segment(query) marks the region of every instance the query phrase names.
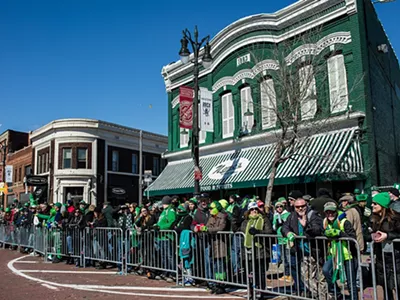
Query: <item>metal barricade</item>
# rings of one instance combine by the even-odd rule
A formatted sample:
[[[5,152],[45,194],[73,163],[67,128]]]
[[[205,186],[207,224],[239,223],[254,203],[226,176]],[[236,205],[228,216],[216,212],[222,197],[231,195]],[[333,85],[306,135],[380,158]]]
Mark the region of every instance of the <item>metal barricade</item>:
[[[179,279],[178,254],[178,238],[176,232],[171,230],[147,231],[138,231],[131,229],[126,231],[126,241],[127,267],[139,267],[145,270],[153,270],[162,272],[164,276],[174,278],[177,284]]]
[[[122,273],[126,273],[125,266],[125,238],[122,229],[116,228],[86,228],[84,233],[83,244],[83,251],[84,266],[87,261],[96,261],[106,263],[111,263],[116,264]]]
[[[2,247],[4,245],[5,233],[5,226],[2,224],[0,224],[0,246]]]
[[[356,240],[349,238],[343,238],[332,240],[322,237],[307,239],[306,237],[296,236],[294,241],[287,242],[276,235],[255,235],[253,243],[251,262],[252,260],[253,298],[258,294],[267,294],[288,297],[293,297],[297,299],[336,299],[340,297],[354,299],[363,299],[363,284],[361,276],[361,258],[359,246]],[[357,279],[359,279],[360,297],[358,293]]]
[[[25,250],[34,248],[34,228],[33,226],[30,226],[26,227],[21,227],[20,230],[20,242],[19,246],[23,248]]]
[[[81,258],[82,250],[82,243],[83,231],[76,227],[71,228],[69,227],[65,229],[57,228],[52,228],[48,230],[47,235],[47,254],[50,255],[55,256],[60,259],[63,257],[74,258]]]
[[[374,300],[383,299],[389,300],[394,299],[400,300],[400,239],[399,239],[388,242],[377,243],[373,241],[371,244],[371,266],[372,274],[373,292]],[[381,286],[383,290],[382,292],[383,296],[379,294],[378,286]]]
[[[35,252],[42,255],[42,256],[46,257],[46,252],[47,248],[46,244],[47,240],[47,229],[44,227],[40,227],[36,226],[33,228],[34,236],[34,252]]]
[[[18,227],[14,225],[8,225],[6,226],[5,227],[5,231],[4,246],[8,245],[12,248],[13,247],[18,247],[19,245],[20,235],[20,231]]]
[[[184,283],[186,279],[205,281],[212,285],[216,284],[220,284],[226,287],[236,287],[249,288],[248,274],[249,266],[246,251],[243,245],[244,239],[244,234],[240,232],[236,233],[231,232],[205,233],[199,232],[197,233],[191,232],[187,247],[187,249],[180,249],[182,263],[183,277]]]

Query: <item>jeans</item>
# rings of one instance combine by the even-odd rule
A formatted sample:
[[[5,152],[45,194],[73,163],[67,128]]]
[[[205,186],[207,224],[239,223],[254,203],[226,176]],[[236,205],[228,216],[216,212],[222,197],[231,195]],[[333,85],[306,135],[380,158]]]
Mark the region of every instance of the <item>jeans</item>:
[[[159,240],[158,243],[160,248],[161,256],[161,262],[162,266],[160,266],[161,268],[166,269],[170,271],[176,270],[175,255],[175,254],[173,250],[173,245],[171,240],[167,239],[165,240]],[[169,272],[165,272],[165,275],[168,275]]]
[[[232,266],[232,270],[234,274],[238,274],[241,267],[241,251],[242,241],[243,239],[241,235],[233,235],[232,238],[231,257]]]
[[[213,277],[213,271],[211,267],[211,249],[212,245],[208,245],[204,250],[205,257],[204,261],[205,265],[205,278],[210,279],[214,278]]]
[[[72,236],[70,235],[68,235],[66,239],[67,245],[68,254],[72,254],[73,252],[72,240]]]
[[[355,259],[351,259],[344,262],[345,271],[347,280],[347,286],[352,300],[358,300],[358,293],[356,285],[356,280],[357,274]],[[337,292],[339,289],[336,283],[332,283],[333,273],[333,259],[328,259],[325,263],[323,267],[323,273],[326,279],[328,286],[328,291],[330,294],[339,293]]]
[[[304,291],[305,291],[304,282],[303,284],[301,270],[301,264],[303,255],[300,251],[296,254],[290,254],[290,264],[291,276],[293,277],[294,285],[293,292],[300,293]]]
[[[284,265],[284,274],[285,276],[289,276],[291,274],[290,269],[290,249],[288,249],[286,245],[280,245],[281,247],[281,261],[283,261]]]

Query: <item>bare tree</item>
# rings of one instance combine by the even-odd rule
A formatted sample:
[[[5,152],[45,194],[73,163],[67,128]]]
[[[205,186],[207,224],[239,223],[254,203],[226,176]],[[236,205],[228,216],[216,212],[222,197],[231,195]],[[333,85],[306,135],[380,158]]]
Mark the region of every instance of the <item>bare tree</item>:
[[[254,44],[250,52],[251,58],[249,63],[254,76],[260,84],[260,92],[261,98],[258,104],[252,101],[247,105],[254,107],[259,106],[262,113],[261,127],[274,129],[276,143],[273,160],[268,167],[269,178],[265,202],[268,208],[270,204],[275,180],[279,165],[290,159],[295,160],[302,156],[307,155],[307,147],[311,147],[310,137],[320,132],[329,130],[333,112],[339,112],[350,111],[347,103],[350,95],[361,83],[363,75],[356,79],[350,87],[346,85],[346,90],[340,90],[339,85],[335,91],[329,89],[329,77],[335,75],[335,65],[331,65],[331,74],[329,74],[327,66],[330,58],[338,54],[334,49],[322,51],[321,34],[322,28],[317,28],[284,42],[273,44]],[[271,67],[266,70],[262,66],[266,63],[270,63]],[[328,161],[332,157],[321,157],[318,159]],[[321,104],[317,99],[324,99],[327,103]],[[352,103],[358,100],[352,98]]]

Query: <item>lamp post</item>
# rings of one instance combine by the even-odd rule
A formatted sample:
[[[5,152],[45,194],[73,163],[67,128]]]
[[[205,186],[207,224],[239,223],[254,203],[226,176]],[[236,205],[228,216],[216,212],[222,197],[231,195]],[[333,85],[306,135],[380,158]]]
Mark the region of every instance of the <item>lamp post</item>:
[[[5,141],[1,144],[0,145],[0,151],[2,154],[2,181],[4,185],[3,187],[5,187],[6,183],[5,182],[5,175],[6,157],[6,152],[7,146]],[[5,192],[3,190],[2,195],[2,201],[1,205],[4,205],[5,196]]]
[[[200,171],[199,160],[199,133],[198,96],[199,86],[198,82],[199,72],[199,52],[204,43],[204,53],[202,59],[202,63],[205,69],[206,68],[210,67],[212,63],[212,57],[210,52],[211,48],[209,44],[210,37],[208,35],[199,42],[197,26],[195,26],[194,35],[194,40],[191,34],[186,28],[183,32],[183,37],[181,40],[181,48],[179,52],[181,62],[184,64],[188,63],[190,59],[190,52],[187,45],[190,43],[193,53],[193,60],[191,61],[194,65],[193,69],[194,81],[194,85],[193,114],[193,118],[191,148],[191,152],[194,163],[195,174]],[[200,195],[200,178],[195,175],[194,184],[194,195]]]

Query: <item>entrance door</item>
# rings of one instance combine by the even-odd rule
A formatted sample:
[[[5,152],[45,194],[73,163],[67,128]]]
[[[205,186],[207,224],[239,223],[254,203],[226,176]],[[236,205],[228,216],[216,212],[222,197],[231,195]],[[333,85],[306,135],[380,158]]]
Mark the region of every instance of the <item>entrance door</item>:
[[[67,203],[68,200],[72,200],[74,204],[76,204],[83,200],[84,187],[65,187],[64,194],[64,203]]]

